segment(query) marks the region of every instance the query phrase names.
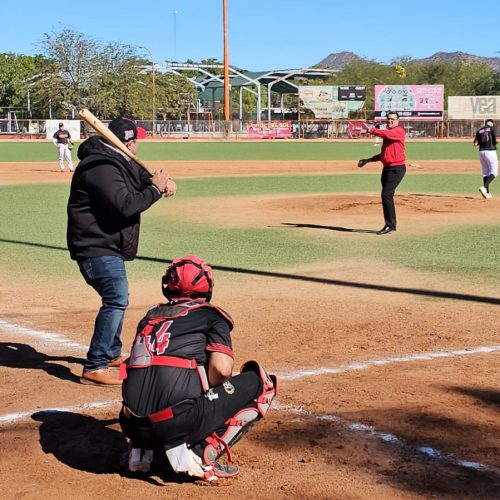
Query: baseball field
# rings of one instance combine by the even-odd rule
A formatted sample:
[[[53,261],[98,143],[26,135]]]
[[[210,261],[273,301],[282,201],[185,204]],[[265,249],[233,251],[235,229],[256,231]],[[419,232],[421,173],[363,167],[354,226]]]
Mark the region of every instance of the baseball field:
[[[191,252],[205,259],[215,269],[214,303],[229,311],[236,322],[233,339],[237,365],[255,358],[280,379],[279,393],[268,415],[233,449],[234,461],[242,470],[238,478],[213,484],[182,480],[158,466],[149,477],[125,475],[118,462],[127,445],[119,430],[120,389],[80,385],[79,378],[100,298],[85,283],[66,248],[66,203],[72,174],[59,172],[52,144],[18,142],[0,143],[0,378],[0,488],[2,498],[249,498],[353,499],[500,498],[500,180],[490,185],[494,198],[485,201],[477,191],[482,182],[477,152],[470,142],[408,142],[407,151],[410,167],[395,196],[399,230],[384,236],[374,233],[384,225],[380,198],[380,163],[356,169],[356,160],[376,154],[373,142],[183,142],[143,142],[138,155],[154,167],[167,167],[178,184],[177,196],[161,200],[143,215],[138,259],[128,264],[130,302],[123,333],[124,346],[130,347],[137,322],[151,305],[162,301],[160,278],[171,259]]]

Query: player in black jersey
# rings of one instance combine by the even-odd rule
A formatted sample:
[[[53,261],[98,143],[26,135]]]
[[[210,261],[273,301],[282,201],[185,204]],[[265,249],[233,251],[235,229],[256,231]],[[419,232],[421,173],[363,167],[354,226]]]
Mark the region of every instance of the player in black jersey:
[[[53,145],[58,149],[59,165],[60,172],[64,172],[65,168],[64,163],[66,161],[68,165],[70,172],[74,172],[74,168],[71,153],[71,149],[73,145],[70,132],[65,129],[63,122],[59,123],[59,128],[53,135]]]
[[[483,185],[479,189],[482,196],[486,199],[491,199],[490,185],[498,175],[498,165],[497,148],[498,140],[493,120],[487,119],[483,127],[480,128],[476,133],[473,144],[479,146],[479,150],[480,160],[483,178]]]
[[[225,453],[231,463],[231,448],[267,411],[276,393],[276,377],[268,375],[259,363],[252,361],[244,363],[238,375],[232,376],[233,354],[230,331],[234,328],[230,315],[210,302],[213,286],[212,270],[203,260],[192,255],[173,260],[162,279],[163,293],[169,302],[152,307],[140,322],[129,358],[121,366],[123,406],[120,416],[121,427],[130,444],[128,459],[129,470],[148,472],[153,458],[153,450],[162,447],[174,471],[210,481],[239,474],[238,467],[221,464],[218,460]]]

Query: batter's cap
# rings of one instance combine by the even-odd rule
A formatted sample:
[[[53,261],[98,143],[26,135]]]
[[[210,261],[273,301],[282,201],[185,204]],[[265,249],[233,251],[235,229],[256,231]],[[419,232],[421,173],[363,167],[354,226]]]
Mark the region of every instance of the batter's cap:
[[[163,293],[168,299],[185,297],[194,298],[205,298],[208,302],[211,298],[214,282],[214,280],[211,267],[202,259],[193,255],[186,255],[172,261],[171,265],[167,269],[165,274],[162,278],[162,289]]]
[[[118,138],[122,142],[127,142],[133,140],[142,139],[147,137],[147,132],[143,127],[138,127],[134,121],[127,118],[119,117],[114,119],[109,123],[108,127]]]

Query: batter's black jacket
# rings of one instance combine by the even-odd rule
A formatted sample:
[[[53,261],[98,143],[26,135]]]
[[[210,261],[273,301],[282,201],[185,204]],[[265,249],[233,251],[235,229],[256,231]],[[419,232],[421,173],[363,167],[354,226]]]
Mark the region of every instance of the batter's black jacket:
[[[68,216],[67,237],[68,248],[72,259],[77,260],[99,256],[117,256],[130,261],[136,256],[139,240],[140,214],[161,198],[161,194],[157,188],[150,183],[150,175],[137,164],[103,142],[97,135],[83,142],[78,149],[78,158],[81,160],[73,175],[67,209]]]

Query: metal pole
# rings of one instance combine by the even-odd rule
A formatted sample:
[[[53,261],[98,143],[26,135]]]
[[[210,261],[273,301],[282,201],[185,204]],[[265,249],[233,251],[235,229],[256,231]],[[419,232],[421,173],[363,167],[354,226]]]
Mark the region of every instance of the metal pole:
[[[271,91],[272,83],[269,83],[268,86],[268,101],[267,105],[268,109],[268,121],[271,121]]]
[[[173,56],[174,61],[176,61],[176,45],[177,47],[176,40],[177,34],[176,23],[178,11],[174,9],[173,14],[173,35],[174,39]]]
[[[257,97],[257,114],[256,121],[259,122],[261,121],[262,117],[261,115],[262,113],[261,109],[262,105],[261,86],[259,82],[257,89],[258,94]]]
[[[241,126],[243,118],[243,103],[242,92],[244,87],[242,86],[240,86],[239,91],[239,116],[240,124],[239,128],[240,132],[242,130]]]
[[[154,59],[151,50],[144,46],[139,46],[137,47],[143,49],[148,52],[151,59],[152,69],[152,135],[155,135],[155,129],[156,109],[155,85],[155,78],[156,74],[155,65]]]
[[[224,49],[224,118],[226,126],[225,127],[226,137],[229,133],[230,107],[229,79],[229,72],[228,49],[228,34],[227,11],[227,0],[223,0],[223,27]]]

